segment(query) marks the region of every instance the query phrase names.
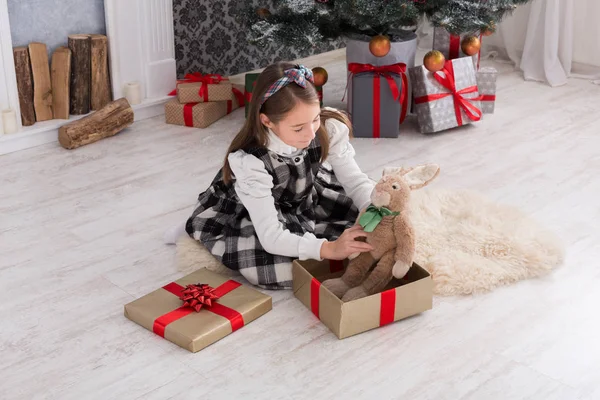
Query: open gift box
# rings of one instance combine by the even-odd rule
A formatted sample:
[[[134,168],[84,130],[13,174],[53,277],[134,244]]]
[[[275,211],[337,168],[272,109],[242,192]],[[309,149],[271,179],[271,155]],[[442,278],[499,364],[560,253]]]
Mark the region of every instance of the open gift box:
[[[302,261],[295,260],[293,264],[293,290],[296,297],[340,339],[346,338],[423,312],[432,308],[433,296],[433,284],[430,274],[417,264],[413,265],[405,277],[400,280],[394,278],[382,292],[360,299],[348,302],[344,302],[320,284],[327,279],[341,277],[348,262],[306,260]]]

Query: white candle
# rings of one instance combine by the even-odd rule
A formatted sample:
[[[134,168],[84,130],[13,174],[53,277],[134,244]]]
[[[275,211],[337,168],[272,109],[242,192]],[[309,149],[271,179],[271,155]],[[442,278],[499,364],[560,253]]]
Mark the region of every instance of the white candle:
[[[18,129],[17,124],[16,115],[14,110],[9,109],[2,112],[2,116],[4,132],[6,134],[16,133]]]
[[[124,90],[125,96],[129,103],[132,105],[140,104],[142,100],[141,97],[141,86],[139,82],[131,82],[126,84]]]

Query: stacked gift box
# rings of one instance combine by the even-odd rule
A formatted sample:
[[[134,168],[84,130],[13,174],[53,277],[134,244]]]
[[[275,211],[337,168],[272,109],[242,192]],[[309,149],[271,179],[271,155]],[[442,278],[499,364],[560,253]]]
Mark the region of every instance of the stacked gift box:
[[[178,82],[175,90],[169,94],[175,97],[165,105],[165,113],[166,123],[191,127],[205,128],[244,105],[243,87],[232,84],[228,79],[215,74],[205,74],[195,73],[186,75],[184,79]]]

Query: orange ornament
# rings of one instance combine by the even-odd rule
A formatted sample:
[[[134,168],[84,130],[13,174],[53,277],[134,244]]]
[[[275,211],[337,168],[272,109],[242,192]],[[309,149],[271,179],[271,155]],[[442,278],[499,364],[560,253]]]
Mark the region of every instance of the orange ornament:
[[[372,54],[377,57],[383,57],[387,55],[391,49],[391,44],[390,40],[387,36],[383,35],[377,35],[372,38],[369,44],[369,49]]]
[[[312,69],[314,81],[314,85],[317,86],[322,86],[326,84],[328,80],[328,72],[322,67],[316,67]]]
[[[468,36],[463,39],[463,40],[461,44],[461,48],[464,54],[469,55],[467,56],[472,56],[476,54],[480,51],[481,45],[480,39],[474,36]]]
[[[442,70],[445,64],[446,60],[444,56],[439,50],[433,50],[428,52],[425,56],[423,60],[423,64],[428,71],[432,72],[436,72]]]

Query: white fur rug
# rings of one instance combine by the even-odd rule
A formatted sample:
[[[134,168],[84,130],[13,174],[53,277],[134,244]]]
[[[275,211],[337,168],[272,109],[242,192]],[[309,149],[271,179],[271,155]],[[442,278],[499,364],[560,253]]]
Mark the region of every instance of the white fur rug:
[[[475,193],[467,191],[430,189],[423,189],[412,192],[411,211],[416,237],[416,262],[431,273],[434,284],[434,293],[441,295],[452,295],[482,293],[503,285],[511,284],[524,279],[542,276],[563,262],[564,254],[563,246],[555,235],[515,208],[494,203]]]
[[[497,287],[544,275],[563,262],[564,250],[557,237],[515,208],[496,204],[475,193],[467,191],[445,190],[427,188],[412,192],[411,211],[417,240],[415,262],[430,272],[434,283],[434,292],[439,295],[463,295],[487,292]],[[186,272],[204,268],[230,275],[235,273],[221,265],[202,245],[185,235],[177,242],[177,260],[179,269]]]

